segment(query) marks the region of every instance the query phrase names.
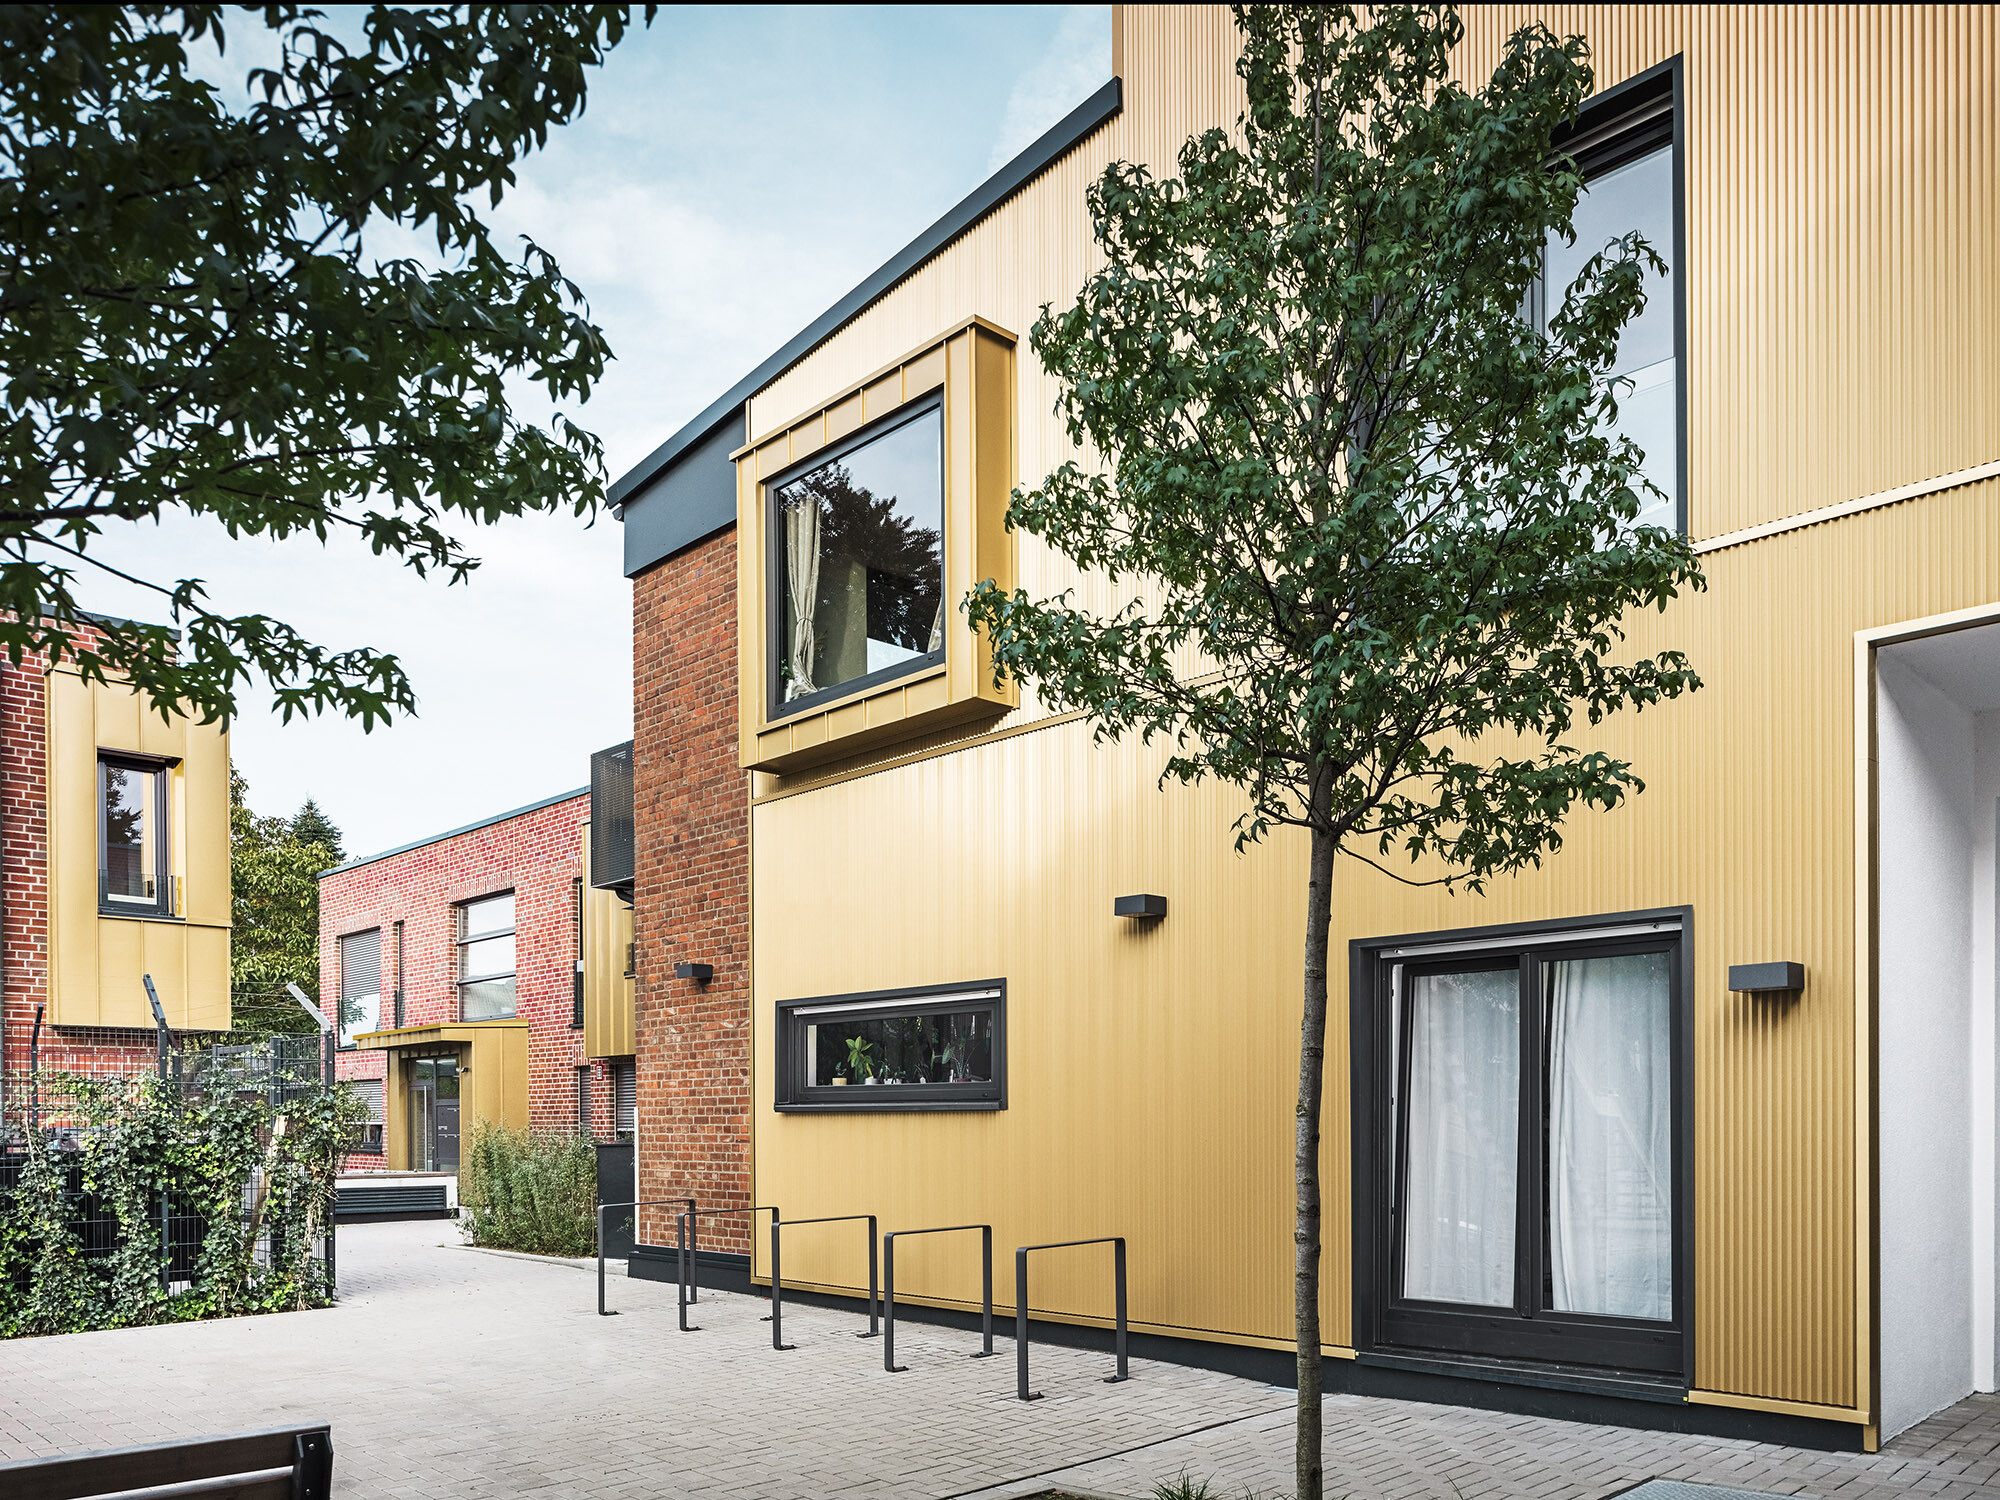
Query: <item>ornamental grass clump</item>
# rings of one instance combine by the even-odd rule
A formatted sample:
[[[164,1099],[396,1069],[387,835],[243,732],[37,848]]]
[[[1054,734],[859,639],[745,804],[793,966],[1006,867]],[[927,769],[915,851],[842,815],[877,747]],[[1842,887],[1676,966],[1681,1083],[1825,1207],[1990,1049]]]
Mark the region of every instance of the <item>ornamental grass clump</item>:
[[[486,1124],[475,1128],[467,1144],[460,1173],[461,1226],[469,1244],[549,1255],[580,1256],[595,1253],[595,1151],[588,1137]]]

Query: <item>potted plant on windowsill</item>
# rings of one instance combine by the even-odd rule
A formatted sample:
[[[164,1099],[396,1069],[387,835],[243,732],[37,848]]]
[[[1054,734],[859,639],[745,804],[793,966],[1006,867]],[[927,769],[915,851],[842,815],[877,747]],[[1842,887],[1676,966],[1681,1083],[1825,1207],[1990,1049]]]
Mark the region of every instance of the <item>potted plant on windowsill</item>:
[[[848,1054],[846,1066],[847,1077],[838,1081],[845,1083],[858,1076],[864,1084],[875,1084],[876,1080],[873,1064],[870,1055],[873,1045],[860,1035],[846,1039]]]

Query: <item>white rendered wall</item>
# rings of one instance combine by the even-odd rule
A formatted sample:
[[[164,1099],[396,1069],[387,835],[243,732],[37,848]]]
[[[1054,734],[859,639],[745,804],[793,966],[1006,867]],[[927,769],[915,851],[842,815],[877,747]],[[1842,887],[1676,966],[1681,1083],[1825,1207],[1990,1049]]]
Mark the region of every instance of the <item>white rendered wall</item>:
[[[1972,1341],[1974,1388],[1983,1391],[2000,1390],[2000,1193],[2000,1025],[2000,970],[1996,970],[1996,955],[2000,955],[2000,711],[1988,710],[1974,718],[1975,753],[1972,822],[1970,1014],[1971,1106],[1970,1161],[1972,1180]]]
[[[1879,1135],[1882,1436],[1886,1439],[1973,1390],[1972,929],[1973,815],[1975,756],[1973,715],[1884,648],[1877,659],[1879,947]]]

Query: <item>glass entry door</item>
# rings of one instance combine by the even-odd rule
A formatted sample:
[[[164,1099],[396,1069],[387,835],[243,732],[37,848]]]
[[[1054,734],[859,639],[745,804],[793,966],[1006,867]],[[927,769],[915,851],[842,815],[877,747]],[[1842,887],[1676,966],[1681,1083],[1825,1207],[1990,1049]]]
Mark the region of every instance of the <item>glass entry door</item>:
[[[1377,1345],[1672,1375],[1683,1370],[1682,1305],[1677,1273],[1683,1112],[1677,1103],[1682,1029],[1678,942],[1643,939],[1586,943],[1389,963],[1377,1052],[1387,1147],[1374,1233],[1372,1318]]]
[[[459,1165],[460,1109],[459,1072],[456,1058],[420,1058],[407,1061],[406,1091],[409,1099],[410,1149],[410,1169],[421,1171],[456,1171]]]

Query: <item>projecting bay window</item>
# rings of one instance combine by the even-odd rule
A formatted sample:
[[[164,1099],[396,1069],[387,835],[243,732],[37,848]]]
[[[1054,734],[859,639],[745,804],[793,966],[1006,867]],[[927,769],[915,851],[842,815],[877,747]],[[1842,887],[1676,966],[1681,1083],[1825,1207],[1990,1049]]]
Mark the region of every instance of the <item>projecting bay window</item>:
[[[803,1110],[996,1109],[1005,1107],[1005,987],[1000,981],[971,986],[939,987],[783,1002],[778,1005],[778,1108]]]
[[[1648,268],[1643,277],[1645,308],[1624,328],[1610,376],[1619,381],[1617,433],[1632,440],[1644,455],[1642,471],[1660,493],[1642,496],[1637,524],[1684,530],[1682,468],[1680,266],[1679,203],[1673,66],[1668,64],[1588,105],[1577,127],[1558,146],[1580,169],[1586,182],[1573,217],[1574,242],[1552,237],[1545,249],[1542,281],[1533,300],[1535,322],[1544,330],[1561,307],[1564,293],[1587,262],[1613,241],[1636,230],[1666,263],[1665,275]]]
[[[943,662],[944,645],[943,552],[943,410],[941,398],[934,398],[845,443],[771,485],[774,576],[770,593],[781,625],[772,635],[773,718]]]
[[[171,767],[160,761],[100,754],[98,759],[99,809],[99,910],[106,914],[155,917],[174,916],[168,828],[171,803]]]
[[[515,894],[510,892],[466,903],[458,908],[458,964],[460,1020],[467,1022],[513,1018],[516,1014]]]
[[[1362,1346],[1376,1353],[1419,1352],[1599,1368],[1671,1381],[1685,1375],[1684,1259],[1688,1052],[1683,915],[1651,913],[1592,924],[1487,936],[1471,933],[1357,946],[1355,992],[1374,1000],[1356,1008],[1357,1269],[1371,1293]]]

